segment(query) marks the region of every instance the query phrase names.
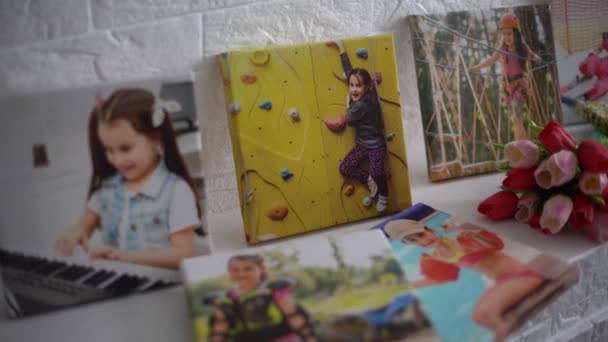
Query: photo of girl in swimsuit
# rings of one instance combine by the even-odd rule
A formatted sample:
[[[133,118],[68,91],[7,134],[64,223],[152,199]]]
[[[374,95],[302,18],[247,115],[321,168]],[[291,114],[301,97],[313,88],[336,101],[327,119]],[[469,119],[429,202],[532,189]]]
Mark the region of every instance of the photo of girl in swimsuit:
[[[502,341],[542,302],[546,302],[550,292],[556,290],[556,285],[568,272],[564,264],[546,255],[467,222],[463,222],[423,204],[418,204],[375,227],[383,230],[407,275],[409,284],[420,298],[423,306],[441,335],[443,330],[449,331],[454,340]]]

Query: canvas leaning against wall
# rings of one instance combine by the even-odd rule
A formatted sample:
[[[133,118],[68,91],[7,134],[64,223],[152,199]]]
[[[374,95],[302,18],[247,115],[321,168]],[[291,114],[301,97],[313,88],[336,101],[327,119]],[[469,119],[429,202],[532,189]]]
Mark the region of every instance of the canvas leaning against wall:
[[[134,82],[6,97],[0,99],[3,110],[0,132],[0,157],[3,161],[0,201],[0,258],[6,303],[12,317],[24,317],[133,293],[163,288],[179,282],[178,265],[182,257],[209,254],[211,246],[205,219],[204,176],[201,170],[201,140],[192,80],[188,76]]]
[[[548,5],[496,9],[484,11],[466,11],[426,16],[412,16],[408,18],[412,36],[428,166],[429,178],[434,181],[495,171],[505,164],[500,145],[510,141],[526,139],[530,133],[526,120],[531,120],[542,126],[552,120],[561,121],[561,110],[559,94],[557,87],[557,73]]]
[[[608,2],[601,0],[551,0],[551,4],[553,28],[555,33],[555,44],[559,74],[560,93],[565,124],[581,123],[587,120],[594,122],[594,111],[588,112],[583,104],[578,102],[596,101],[608,104],[608,21]],[[604,122],[608,119],[603,117]]]
[[[223,82],[246,240],[252,244],[398,211],[409,206],[411,201],[393,38],[389,35],[226,53],[218,56]]]
[[[196,341],[397,341],[430,342],[441,341],[408,284],[405,276],[382,233],[375,231],[363,231],[341,236],[327,235],[288,241],[260,248],[252,248],[234,253],[192,258],[183,261],[182,272]]]

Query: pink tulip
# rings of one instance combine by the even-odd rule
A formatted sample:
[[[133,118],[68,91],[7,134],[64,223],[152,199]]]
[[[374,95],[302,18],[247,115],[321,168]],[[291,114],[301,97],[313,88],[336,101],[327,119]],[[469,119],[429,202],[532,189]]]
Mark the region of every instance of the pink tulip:
[[[535,208],[538,202],[539,198],[538,194],[533,192],[527,192],[522,195],[519,199],[517,205],[517,210],[515,214],[515,218],[518,222],[523,223],[527,223],[531,220],[533,213],[534,215]]]
[[[581,192],[587,195],[593,196],[594,195],[601,195],[608,184],[608,176],[604,173],[595,173],[584,171],[581,176],[579,180],[579,188]]]
[[[504,146],[504,150],[505,158],[509,160],[509,165],[513,168],[529,168],[534,166],[538,164],[539,158],[539,150],[538,146],[531,141],[527,140],[520,140],[511,142]]]
[[[558,233],[566,224],[569,218],[573,208],[573,202],[571,198],[562,194],[557,194],[548,199],[544,204],[540,220],[540,225],[542,229],[545,229],[552,234]]]
[[[592,223],[582,228],[588,237],[598,242],[604,242],[608,241],[608,213],[597,211],[596,210],[594,219]]]
[[[576,174],[577,162],[576,156],[571,150],[562,150],[552,155],[538,166],[535,172],[535,178],[537,183],[541,188],[546,189],[553,187],[562,185],[573,179]]]

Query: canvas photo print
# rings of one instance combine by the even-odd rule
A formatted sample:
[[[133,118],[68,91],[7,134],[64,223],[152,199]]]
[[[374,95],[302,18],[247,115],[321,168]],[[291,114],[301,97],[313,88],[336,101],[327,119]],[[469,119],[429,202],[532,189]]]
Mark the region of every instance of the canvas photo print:
[[[419,298],[422,308],[428,315],[437,333],[446,341],[502,341],[536,312],[543,308],[579,279],[576,267],[453,216],[422,203],[418,203],[372,228],[383,231],[406,274],[413,293]]]
[[[561,121],[561,111],[550,17],[548,5],[494,9],[483,11],[466,11],[424,16],[412,16],[408,18],[413,41],[419,95],[430,181],[436,181],[494,171],[505,164],[500,145],[513,140],[527,139],[530,133],[527,123],[531,120],[541,126],[551,121]]]
[[[384,236],[379,231],[364,231],[342,236],[329,235],[295,240],[226,254],[186,259],[182,267],[196,341],[420,341],[440,341],[416,296],[412,294],[399,264],[392,254]]]
[[[409,206],[411,201],[393,37],[389,35],[378,36],[224,53],[218,56],[224,90],[246,240],[251,244],[337,225],[398,211]]]
[[[209,254],[211,246],[205,218],[204,177],[201,171],[201,147],[198,117],[191,78],[186,76],[76,89],[65,89],[42,93],[8,96],[0,99],[3,110],[3,123],[0,129],[0,156],[3,161],[0,225],[0,264],[5,302],[11,317],[24,317],[133,293],[167,287],[179,282],[178,266],[181,259],[195,255]]]
[[[552,13],[552,19],[559,77],[560,91],[565,124],[583,123],[587,120],[592,122],[599,111],[592,111],[593,107],[599,105],[592,102],[608,103],[608,24],[606,20],[608,16],[608,2],[600,0],[554,0],[550,2]],[[591,102],[591,106],[586,109],[575,107],[578,102]],[[605,116],[602,121],[608,120]]]

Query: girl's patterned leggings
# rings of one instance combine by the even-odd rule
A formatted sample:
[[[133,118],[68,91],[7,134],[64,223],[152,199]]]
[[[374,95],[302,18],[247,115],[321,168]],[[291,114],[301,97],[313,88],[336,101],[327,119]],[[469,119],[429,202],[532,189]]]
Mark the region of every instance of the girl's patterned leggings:
[[[378,186],[378,193],[383,196],[388,196],[388,187],[384,168],[384,164],[387,152],[386,145],[370,149],[357,144],[345,157],[341,163],[339,168],[342,175],[347,178],[353,178],[367,186],[367,181],[369,174],[371,176]],[[369,172],[363,168],[363,162],[369,160]]]

